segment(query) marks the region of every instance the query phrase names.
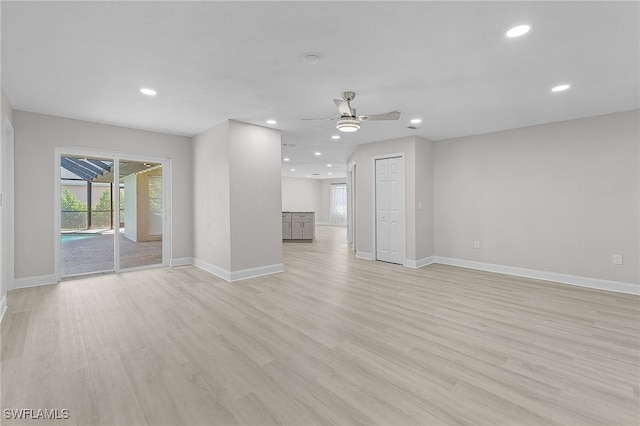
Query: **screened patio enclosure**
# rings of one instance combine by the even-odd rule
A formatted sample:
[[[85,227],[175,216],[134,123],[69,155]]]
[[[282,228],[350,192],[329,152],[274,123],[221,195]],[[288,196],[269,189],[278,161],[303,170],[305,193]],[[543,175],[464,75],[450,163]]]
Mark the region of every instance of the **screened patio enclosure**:
[[[108,160],[67,157],[61,157],[61,228],[62,232],[97,229],[114,229],[113,188],[113,162]]]
[[[115,267],[114,257],[118,254],[120,269],[162,264],[162,164],[145,162],[118,160],[117,168],[113,158],[92,158],[65,155],[60,157],[61,177],[60,188],[61,276],[113,271]],[[118,249],[114,248],[117,234]],[[113,176],[116,169],[119,176]]]

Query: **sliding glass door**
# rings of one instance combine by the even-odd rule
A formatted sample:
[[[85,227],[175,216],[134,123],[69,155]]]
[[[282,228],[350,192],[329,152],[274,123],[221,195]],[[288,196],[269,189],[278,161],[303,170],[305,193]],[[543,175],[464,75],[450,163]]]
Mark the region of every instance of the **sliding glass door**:
[[[61,174],[60,185],[60,256],[61,276],[67,276],[114,271],[114,229],[112,205],[113,199],[113,158],[72,155],[65,155],[60,158],[60,170]]]
[[[121,269],[135,268],[163,263],[163,201],[163,168],[161,163],[142,161],[134,161],[119,159],[120,206],[119,255],[119,265]]]
[[[169,186],[166,182],[169,178],[166,172],[169,160],[101,155],[95,155],[89,150],[57,149],[60,172],[57,189],[59,203],[56,234],[59,240],[56,246],[57,267],[56,274],[58,278],[95,273],[114,272],[168,264],[169,241],[165,238],[167,225],[167,195]]]

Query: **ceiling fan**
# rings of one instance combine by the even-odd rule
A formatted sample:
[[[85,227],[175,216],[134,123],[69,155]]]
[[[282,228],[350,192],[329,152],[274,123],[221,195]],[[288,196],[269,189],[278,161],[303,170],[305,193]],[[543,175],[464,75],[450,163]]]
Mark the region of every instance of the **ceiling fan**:
[[[322,118],[318,119],[310,118],[304,118],[301,120],[337,120],[336,127],[339,131],[346,132],[354,132],[360,129],[360,123],[365,121],[380,120],[398,120],[400,116],[400,112],[394,111],[385,114],[363,115],[356,115],[356,109],[352,107],[350,103],[355,97],[355,92],[347,91],[342,94],[343,100],[333,99],[342,117],[336,119],[332,118]]]

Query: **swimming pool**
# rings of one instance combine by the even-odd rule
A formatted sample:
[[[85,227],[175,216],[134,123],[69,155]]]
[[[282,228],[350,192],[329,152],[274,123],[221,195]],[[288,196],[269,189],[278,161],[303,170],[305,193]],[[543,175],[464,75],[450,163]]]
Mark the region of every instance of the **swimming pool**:
[[[65,233],[61,234],[61,242],[64,243],[79,240],[91,238],[95,237],[99,234],[90,234],[70,233]]]

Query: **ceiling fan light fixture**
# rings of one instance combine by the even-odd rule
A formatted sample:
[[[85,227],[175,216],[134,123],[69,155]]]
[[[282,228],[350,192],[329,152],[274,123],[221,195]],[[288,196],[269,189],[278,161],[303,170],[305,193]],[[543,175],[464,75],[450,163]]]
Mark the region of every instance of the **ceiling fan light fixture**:
[[[355,132],[359,130],[360,128],[360,123],[358,120],[352,119],[342,119],[337,121],[337,125],[336,126],[337,130],[341,131],[342,132]]]

